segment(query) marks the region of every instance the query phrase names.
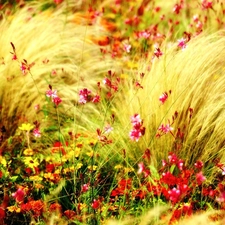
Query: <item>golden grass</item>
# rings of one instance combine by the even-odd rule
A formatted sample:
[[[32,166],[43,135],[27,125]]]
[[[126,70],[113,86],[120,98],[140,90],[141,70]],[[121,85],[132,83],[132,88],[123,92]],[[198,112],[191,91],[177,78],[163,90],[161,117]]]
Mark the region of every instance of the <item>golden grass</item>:
[[[161,49],[164,53],[163,57],[159,59],[155,58],[153,63],[144,60],[139,63],[139,68],[138,73],[134,73],[133,78],[139,80],[144,89],[138,89],[131,83],[128,87],[123,89],[121,96],[121,100],[116,103],[115,110],[121,124],[117,134],[124,134],[124,138],[128,138],[129,129],[131,129],[130,116],[136,113],[140,114],[146,128],[146,133],[138,142],[133,145],[129,145],[125,142],[120,141],[121,145],[137,159],[143,152],[146,148],[150,148],[154,163],[161,166],[161,160],[167,158],[168,152],[173,151],[175,152],[188,163],[192,165],[195,161],[200,159],[205,163],[213,159],[217,158],[225,160],[224,147],[225,140],[224,136],[225,126],[225,85],[224,72],[225,42],[224,31],[210,35],[202,35],[191,40],[188,44],[186,49],[182,50],[178,49],[175,43],[172,47],[164,46],[166,47]],[[161,124],[165,124],[172,123],[172,117],[177,110],[178,116],[172,125],[174,137],[179,130],[184,133],[184,138],[175,138],[169,133],[156,139],[157,130]],[[162,105],[159,100],[159,96],[165,92],[171,91],[166,102]],[[193,114],[191,119],[189,119],[190,113],[189,108],[193,108]],[[139,74],[143,72],[145,74],[143,80],[140,79]]]
[[[98,46],[92,43],[90,37],[96,36],[100,36],[104,33],[103,28],[97,25],[89,26],[75,23],[76,14],[67,12],[67,2],[55,11],[49,9],[43,12],[38,11],[39,5],[27,5],[23,9],[19,9],[11,16],[4,17],[0,22],[1,29],[0,40],[2,46],[0,50],[1,65],[0,66],[0,97],[2,109],[1,112],[1,124],[5,126],[8,131],[13,134],[18,125],[26,120],[32,123],[35,120],[41,120],[43,117],[35,113],[34,106],[39,103],[41,108],[45,102],[45,91],[49,89],[48,85],[51,84],[53,89],[58,90],[58,95],[62,98],[65,106],[64,115],[69,109],[73,112],[78,98],[78,91],[82,88],[89,88],[95,91],[97,81],[102,80],[101,75],[107,73],[113,63],[102,55]],[[20,63],[23,59],[27,60],[28,64],[34,63],[30,70],[31,74],[24,75],[20,70]],[[12,60],[12,47],[10,41],[14,44],[19,62]],[[57,75],[50,75],[54,69]]]

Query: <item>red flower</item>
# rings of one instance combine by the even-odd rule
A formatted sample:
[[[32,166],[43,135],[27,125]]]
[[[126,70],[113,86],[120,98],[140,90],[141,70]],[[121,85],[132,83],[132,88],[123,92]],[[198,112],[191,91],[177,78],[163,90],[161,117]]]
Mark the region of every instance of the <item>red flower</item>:
[[[94,199],[91,205],[94,210],[95,208],[95,210],[99,208],[100,207],[100,203],[99,200]]]

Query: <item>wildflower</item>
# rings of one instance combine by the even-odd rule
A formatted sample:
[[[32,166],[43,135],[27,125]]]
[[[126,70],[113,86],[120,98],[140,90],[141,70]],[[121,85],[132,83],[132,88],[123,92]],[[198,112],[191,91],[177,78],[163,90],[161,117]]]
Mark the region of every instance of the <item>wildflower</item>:
[[[135,115],[131,117],[131,122],[133,126],[133,128],[130,132],[129,135],[131,139],[132,140],[137,142],[142,135],[144,135],[145,131],[145,127],[141,126],[143,125],[143,123],[141,119],[139,114],[133,114]]]
[[[37,112],[40,108],[40,105],[38,104],[37,103],[34,107],[34,108]]]
[[[125,44],[124,45],[124,50],[128,53],[130,53],[131,47],[131,45]]]
[[[53,98],[58,97],[57,92],[57,90],[54,90],[50,89],[46,91],[46,96],[49,97]]]
[[[161,52],[160,48],[156,48],[154,51],[154,55],[158,58],[163,55],[162,50]]]
[[[21,212],[21,209],[19,207],[15,206],[10,206],[6,208],[8,209],[7,210],[10,212],[14,212],[19,213]]]
[[[94,199],[91,205],[94,210],[98,209],[100,207],[100,203],[99,200]]]
[[[75,219],[76,215],[76,212],[72,210],[66,210],[65,212],[64,210],[64,214],[68,219],[72,220]]]
[[[162,133],[166,134],[173,130],[173,129],[170,125],[170,124],[163,125],[163,123],[158,129],[158,130],[164,132]]]
[[[143,173],[145,178],[146,177],[149,175],[150,175],[150,170],[146,169],[143,162],[142,162],[138,164],[139,169],[137,173],[139,174]]]
[[[129,134],[129,135],[132,141],[133,140],[134,141],[135,139],[136,142],[139,141],[139,140],[142,135],[140,130],[139,130],[133,129],[135,130],[131,130]]]
[[[168,191],[169,199],[171,202],[175,204],[176,203],[179,201],[181,194],[180,190],[174,187],[173,189],[172,187],[172,189]]]
[[[24,150],[23,154],[27,156],[32,156],[34,152],[33,151],[32,149],[28,148]]]
[[[159,100],[163,105],[168,98],[168,96],[167,92],[164,92],[159,98]]]
[[[184,38],[182,38],[178,40],[178,47],[182,48],[180,49],[185,49],[186,47],[187,40]]]
[[[33,131],[33,135],[36,137],[41,137],[41,133],[39,129],[40,128],[35,128]]]
[[[142,121],[139,114],[133,114],[135,115],[131,117],[131,122],[133,125],[140,124]]]
[[[33,129],[34,127],[34,125],[32,125],[29,123],[23,123],[19,128],[20,130],[25,131],[29,131]]]
[[[25,191],[24,193],[23,189],[19,188],[16,192],[12,194],[12,196],[16,201],[17,202],[23,202],[25,195]]]
[[[55,97],[52,99],[56,106],[58,106],[62,101],[62,99],[61,98],[57,96],[58,97]]]
[[[200,161],[197,161],[194,165],[197,169],[201,170],[203,166],[204,165],[202,161],[198,160]]]
[[[99,103],[100,101],[100,96],[99,95],[95,95],[92,100],[93,103]]]
[[[180,4],[175,4],[173,8],[173,12],[177,14],[179,14],[181,9],[182,9],[182,5]]]
[[[212,9],[213,2],[205,0],[202,0],[202,8],[205,9]]]
[[[196,178],[198,185],[201,185],[206,179],[207,178],[203,175],[202,171],[196,174]]]
[[[20,66],[20,69],[24,75],[26,74],[28,69],[27,65],[23,62],[22,62]]]
[[[13,54],[12,59],[13,60],[17,60],[17,58],[16,54]]]
[[[79,103],[84,104],[88,102],[88,100],[89,102],[91,98],[90,93],[91,95],[91,91],[85,88],[79,91]]]
[[[82,187],[81,191],[83,192],[87,192],[89,189],[89,184],[84,184]]]
[[[108,124],[104,127],[105,133],[106,134],[108,134],[112,132],[113,131],[113,127],[109,124]]]
[[[31,158],[33,157],[28,156],[24,157],[24,160],[23,160],[25,164],[26,165],[31,168],[37,167],[39,164],[38,160],[36,159]]]

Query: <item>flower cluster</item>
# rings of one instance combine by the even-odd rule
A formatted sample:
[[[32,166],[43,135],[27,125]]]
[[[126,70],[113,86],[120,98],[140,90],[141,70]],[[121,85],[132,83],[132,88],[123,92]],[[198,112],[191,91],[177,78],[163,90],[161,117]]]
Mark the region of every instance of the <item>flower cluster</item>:
[[[46,91],[46,96],[50,98],[51,98],[52,102],[57,106],[62,102],[62,100],[59,96],[58,98],[57,91],[58,90],[52,90],[52,87],[53,86],[49,85],[49,90]]]
[[[94,97],[91,93],[92,93],[92,92],[86,88],[82,89],[79,92],[79,103],[82,104],[86,104],[87,102],[91,102],[96,103],[100,102],[100,97],[97,93]]]
[[[144,135],[145,133],[145,127],[143,127],[143,123],[142,119],[141,119],[139,114],[134,114],[131,118],[131,122],[133,126],[132,129],[129,134],[131,140],[136,141],[136,142],[139,141],[140,137]]]

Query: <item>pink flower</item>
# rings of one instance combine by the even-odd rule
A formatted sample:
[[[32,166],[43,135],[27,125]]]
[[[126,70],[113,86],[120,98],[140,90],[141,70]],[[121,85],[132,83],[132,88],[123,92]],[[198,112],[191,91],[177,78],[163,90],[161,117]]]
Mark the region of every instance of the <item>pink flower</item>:
[[[180,49],[185,49],[186,47],[187,40],[184,38],[182,38],[178,40],[178,47],[182,48]]]
[[[95,95],[92,100],[93,103],[99,103],[100,101],[100,96],[99,95]]]
[[[41,137],[41,133],[39,129],[37,128],[36,127],[33,131],[33,135],[36,137]]]
[[[140,124],[142,121],[139,114],[133,114],[135,115],[131,117],[131,122],[133,125]]]
[[[84,104],[85,104],[89,101],[90,101],[91,98],[90,93],[91,95],[91,91],[85,88],[79,91],[79,103]]]
[[[159,98],[159,100],[163,105],[168,98],[168,96],[167,92],[164,92]]]
[[[63,100],[59,97],[57,96],[52,99],[52,100],[55,104],[57,107],[62,101]]]
[[[124,45],[124,50],[128,53],[129,53],[131,49],[131,45],[125,44]]]
[[[20,66],[20,69],[24,75],[25,74],[27,73],[27,69],[28,69],[26,64],[22,62]]]
[[[202,171],[196,174],[196,180],[199,186],[200,185],[206,180],[206,177],[204,176]]]
[[[145,134],[145,127],[143,127],[143,123],[141,119],[139,114],[133,114],[135,115],[131,117],[131,122],[133,126],[133,128],[130,132],[129,135],[132,141],[133,140],[138,141],[141,136]]]
[[[57,90],[52,90],[50,89],[46,91],[46,96],[49,97],[53,98],[58,97],[57,92]]]
[[[136,142],[139,141],[139,140],[142,135],[140,130],[134,130],[136,129],[132,130],[131,130],[129,135],[132,141],[133,140],[134,141],[135,139]]]
[[[164,132],[162,133],[166,134],[173,130],[173,129],[170,125],[170,124],[165,125],[164,127],[163,123],[158,129],[158,130]]]
[[[17,202],[22,202],[23,201],[25,196],[25,193],[20,187],[16,192],[12,194],[12,196],[16,201]]]
[[[154,55],[158,58],[163,55],[163,54],[159,48],[156,48],[154,51]]]
[[[113,126],[112,128],[110,124],[109,124],[107,125],[106,125],[104,129],[106,134],[108,134],[112,132],[113,130]]]
[[[173,204],[174,202],[174,204],[178,202],[181,195],[181,194],[180,190],[174,187],[174,188],[168,191],[169,199]]]

